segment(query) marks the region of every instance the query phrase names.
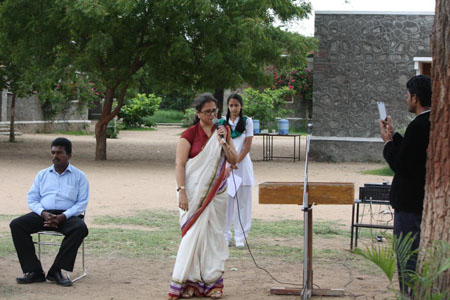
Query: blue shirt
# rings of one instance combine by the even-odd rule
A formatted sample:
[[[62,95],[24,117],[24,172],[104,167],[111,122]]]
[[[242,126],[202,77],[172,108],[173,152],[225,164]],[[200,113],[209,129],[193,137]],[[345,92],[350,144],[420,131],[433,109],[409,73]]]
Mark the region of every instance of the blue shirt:
[[[27,195],[27,202],[29,209],[40,216],[43,210],[63,210],[67,219],[73,216],[77,216],[86,210],[89,199],[89,184],[86,175],[80,170],[70,164],[61,175],[56,171],[53,165],[46,169],[40,171],[35,178],[32,186]]]

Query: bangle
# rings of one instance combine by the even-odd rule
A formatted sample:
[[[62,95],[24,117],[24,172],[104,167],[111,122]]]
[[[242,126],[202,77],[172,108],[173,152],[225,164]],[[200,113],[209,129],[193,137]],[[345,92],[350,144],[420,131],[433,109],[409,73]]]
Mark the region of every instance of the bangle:
[[[183,186],[179,186],[176,191],[179,192],[181,190],[185,190],[185,187]]]

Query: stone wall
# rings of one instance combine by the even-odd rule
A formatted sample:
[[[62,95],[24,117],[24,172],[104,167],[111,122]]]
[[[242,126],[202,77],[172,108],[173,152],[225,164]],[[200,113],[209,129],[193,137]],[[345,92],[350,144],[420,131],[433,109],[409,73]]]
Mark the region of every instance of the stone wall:
[[[44,117],[38,95],[33,95],[27,98],[16,98],[15,115],[15,127],[16,129],[26,133],[43,132],[60,131],[85,130],[89,127],[90,121],[88,121],[88,109],[85,107],[80,108],[77,102],[73,103],[50,120],[48,120]],[[0,100],[2,109],[0,113],[0,123],[9,124],[10,118],[10,107],[12,99],[12,94],[3,91],[2,96]]]
[[[382,149],[381,138],[377,142],[367,138],[380,137],[378,119],[377,101],[385,101],[388,115],[391,115],[397,127],[404,127],[410,119],[407,109],[406,101],[407,97],[406,86],[408,79],[416,74],[413,57],[430,57],[430,35],[435,15],[404,14],[316,12],[315,21],[315,36],[319,42],[319,48],[314,57],[314,92],[313,96],[314,110],[314,132],[315,140],[311,144],[311,157],[318,160],[349,161],[382,160],[381,151],[374,153],[373,149]],[[331,142],[319,137],[343,137],[341,143],[337,140]],[[345,137],[357,138],[350,143]]]

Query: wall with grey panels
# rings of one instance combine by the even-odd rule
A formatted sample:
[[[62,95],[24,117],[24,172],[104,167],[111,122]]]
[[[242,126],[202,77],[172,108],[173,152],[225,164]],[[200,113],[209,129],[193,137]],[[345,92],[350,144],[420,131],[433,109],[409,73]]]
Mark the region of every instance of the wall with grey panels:
[[[380,137],[376,101],[384,101],[388,112],[393,118],[396,125],[404,127],[410,119],[406,103],[407,94],[405,85],[409,78],[415,75],[413,57],[430,57],[430,35],[434,19],[434,15],[382,14],[324,13],[316,12],[315,21],[315,36],[319,42],[319,48],[314,57],[314,136],[352,137]],[[335,146],[338,142],[314,141],[311,145],[312,156],[319,160],[345,161],[364,160],[364,155],[355,152],[367,153],[366,160],[382,160],[381,152],[376,158],[372,153],[373,143],[361,142],[361,145],[348,147],[348,142],[342,142],[342,146]]]
[[[15,121],[40,121],[45,120],[41,107],[38,95],[36,94],[26,98],[16,98],[15,111]],[[57,114],[52,120],[88,120],[88,112],[86,107],[79,108],[78,104],[75,103],[69,106],[68,106],[62,111]],[[7,96],[6,106],[7,114],[5,114],[6,119],[1,121],[10,121],[10,107],[12,99],[12,94],[8,93]]]

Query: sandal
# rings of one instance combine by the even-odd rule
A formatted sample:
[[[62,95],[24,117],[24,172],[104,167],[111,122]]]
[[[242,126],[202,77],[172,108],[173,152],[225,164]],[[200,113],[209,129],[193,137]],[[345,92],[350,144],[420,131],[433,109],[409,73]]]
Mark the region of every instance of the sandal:
[[[220,299],[222,296],[222,291],[218,289],[214,289],[216,290],[212,290],[212,291],[209,295],[210,298],[215,299]]]
[[[193,287],[189,287],[181,294],[182,298],[192,298],[194,294],[195,290]]]
[[[168,296],[168,300],[176,300],[180,298],[176,296]]]

